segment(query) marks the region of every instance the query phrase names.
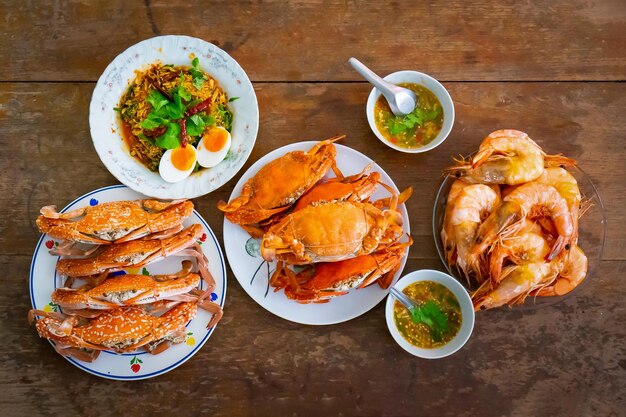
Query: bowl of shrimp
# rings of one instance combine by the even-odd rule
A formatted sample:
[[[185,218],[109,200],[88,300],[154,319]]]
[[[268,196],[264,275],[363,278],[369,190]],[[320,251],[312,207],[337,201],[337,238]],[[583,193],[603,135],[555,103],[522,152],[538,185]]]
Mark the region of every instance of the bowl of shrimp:
[[[565,299],[585,285],[598,267],[605,246],[606,222],[603,204],[591,179],[577,164],[575,160],[559,154],[552,155],[544,152],[526,133],[510,129],[494,131],[484,139],[477,152],[470,157],[455,161],[454,165],[444,171],[446,175],[438,191],[433,210],[433,234],[439,256],[448,272],[469,289],[475,310],[497,308],[503,306],[522,306],[528,308],[552,305]]]

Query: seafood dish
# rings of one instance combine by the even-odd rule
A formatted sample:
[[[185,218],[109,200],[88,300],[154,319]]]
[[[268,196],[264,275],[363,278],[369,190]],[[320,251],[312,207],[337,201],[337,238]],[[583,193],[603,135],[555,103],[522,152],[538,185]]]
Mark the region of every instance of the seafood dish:
[[[191,66],[174,66],[158,62],[153,64],[145,71],[137,72],[136,77],[126,91],[116,109],[120,115],[122,127],[122,135],[132,155],[152,171],[158,172],[165,181],[172,183],[184,180],[193,172],[216,166],[226,157],[231,145],[231,131],[233,115],[227,104],[237,98],[229,98],[216,81],[200,68],[199,58],[195,57],[191,62]]]
[[[527,297],[562,296],[576,288],[587,276],[588,258],[578,244],[578,221],[592,204],[582,194],[576,180],[568,168],[575,166],[576,161],[562,155],[548,155],[525,133],[511,129],[495,131],[486,137],[473,157],[458,160],[444,172],[455,179],[448,194],[440,234],[445,262],[467,279],[469,285],[473,288],[472,299],[476,310],[523,303]]]
[[[336,167],[334,142],[345,136],[338,136],[317,143],[306,152],[296,151],[290,152],[268,163],[244,184],[240,195],[228,202],[220,201],[218,207],[229,221],[240,226],[252,237],[260,240],[260,254],[266,262],[277,261],[276,268],[269,279],[269,284],[277,291],[283,290],[286,297],[301,303],[322,303],[356,288],[363,288],[376,283],[386,289],[390,284],[412,242],[410,235],[406,240],[402,228],[402,218],[397,207],[406,201],[412,193],[410,188],[397,195],[391,187],[380,181],[380,174],[371,170],[370,166],[363,167],[362,172],[346,176]],[[386,189],[391,196],[375,201],[369,200],[379,186]],[[335,178],[324,178],[329,171],[334,172]],[[281,181],[270,181],[278,177]]]
[[[212,314],[207,329],[212,327],[222,318],[222,308],[209,298],[216,284],[208,266],[208,260],[199,246],[203,235],[202,225],[196,224],[183,228],[183,221],[193,213],[193,203],[187,200],[164,202],[156,200],[131,200],[104,203],[63,213],[57,212],[54,206],[44,206],[36,222],[40,231],[62,241],[50,246],[50,254],[61,256],[56,263],[56,272],[65,282],[50,295],[55,311],[34,309],[29,312],[29,320],[33,323],[40,337],[50,340],[59,354],[88,362],[94,361],[102,350],[118,353],[132,352],[141,347],[153,355],[162,352],[172,345],[185,341],[187,323],[195,317],[198,307]],[[140,268],[170,256],[182,256],[181,269],[173,274],[149,274],[144,268],[142,273],[125,273],[127,268]],[[198,272],[192,272],[194,264],[189,258],[194,260]],[[201,290],[201,281],[205,287]]]

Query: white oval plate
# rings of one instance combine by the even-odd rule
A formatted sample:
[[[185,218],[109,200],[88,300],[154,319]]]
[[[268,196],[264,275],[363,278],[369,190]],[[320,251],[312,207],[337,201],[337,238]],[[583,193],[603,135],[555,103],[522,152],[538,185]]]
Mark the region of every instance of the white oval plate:
[[[204,345],[216,327],[207,330],[206,325],[211,318],[211,314],[199,308],[197,315],[187,326],[187,340],[183,343],[175,345],[157,355],[152,355],[142,350],[135,353],[119,354],[103,351],[94,362],[89,363],[66,357],[69,362],[90,373],[105,378],[120,380],[136,380],[148,378],[163,374],[177,367],[193,356]],[[44,234],[39,240],[32,259],[29,282],[31,301],[33,308],[49,311],[62,311],[51,302],[51,294],[57,286],[62,285],[61,278],[56,275],[55,267],[59,257],[50,255],[47,250],[57,241]],[[187,226],[197,223],[202,225],[205,233],[201,246],[209,261],[209,269],[216,281],[216,287],[210,298],[223,307],[226,294],[226,274],[223,256],[215,235],[201,216],[195,211],[183,224]],[[102,202],[142,199],[146,197],[121,185],[116,185],[95,190],[78,198],[64,208],[62,212]],[[171,257],[148,265],[144,268],[151,274],[173,273],[180,269],[182,257]],[[132,273],[143,273],[131,268],[126,271]],[[201,288],[206,285],[201,282]]]
[[[194,198],[211,192],[230,180],[241,168],[249,156],[256,140],[259,118],[257,99],[251,83],[246,74],[236,61],[225,52],[211,43],[193,37],[169,35],[148,39],[131,46],[112,61],[98,80],[91,99],[89,120],[91,134],[96,151],[107,169],[121,182],[136,191],[149,196],[165,199]],[[191,53],[199,58],[199,67],[216,79],[219,84],[230,98],[240,98],[228,104],[233,114],[231,155],[214,168],[203,170],[178,183],[166,183],[157,172],[152,172],[131,155],[121,135],[121,122],[114,108],[118,106],[121,98],[136,75],[135,70],[144,70],[157,61],[167,64],[191,66]]]
[[[386,296],[388,291],[382,289],[376,284],[363,289],[353,290],[348,294],[332,299],[328,303],[318,304],[301,304],[287,298],[282,291],[275,292],[269,286],[269,278],[276,264],[265,262],[259,253],[259,240],[252,239],[245,231],[225,218],[224,223],[224,244],[227,258],[235,276],[246,292],[260,305],[272,313],[284,319],[303,324],[316,325],[326,325],[348,321],[365,313],[374,307]],[[289,152],[298,150],[307,151],[318,142],[311,141],[291,144],[275,150],[261,158],[244,173],[231,194],[231,200],[240,194],[243,184],[269,162]],[[337,151],[337,166],[347,176],[361,172],[365,166],[373,162],[370,158],[357,151],[342,145],[335,144]],[[392,180],[375,162],[371,170],[380,172],[382,181],[398,191]],[[406,234],[410,233],[409,220],[404,203],[399,208],[404,221],[403,229]],[[390,194],[380,187],[371,199],[387,198]],[[394,279],[394,283],[401,274],[408,256],[408,250]],[[331,170],[329,176],[334,176]]]

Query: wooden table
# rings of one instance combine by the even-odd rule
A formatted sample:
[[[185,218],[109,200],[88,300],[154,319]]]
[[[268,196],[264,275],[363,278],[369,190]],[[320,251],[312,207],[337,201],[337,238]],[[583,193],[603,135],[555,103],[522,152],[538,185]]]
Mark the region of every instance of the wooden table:
[[[485,416],[622,415],[626,409],[626,309],[624,305],[626,262],[625,153],[626,110],[626,9],[622,0],[526,2],[465,1],[372,3],[362,2],[205,2],[131,1],[110,0],[105,2],[3,2],[0,53],[5,62],[0,67],[0,192],[0,263],[2,267],[0,305],[0,407],[3,416],[68,415],[196,415],[233,416],[246,415]],[[487,133],[504,126],[524,130],[550,153],[562,152],[579,160],[604,198],[608,228],[606,249],[597,273],[578,293],[556,306],[524,311],[503,309],[478,313],[473,337],[461,351],[441,361],[418,360],[399,349],[387,331],[382,304],[351,322],[321,327],[298,325],[275,317],[256,304],[229,273],[225,316],[209,341],[193,359],[166,375],[139,382],[115,382],[88,375],[62,359],[24,320],[30,305],[27,280],[31,257],[39,235],[33,223],[41,206],[53,203],[62,206],[85,192],[116,183],[95,154],[88,131],[88,105],[96,80],[109,62],[126,47],[158,34],[186,34],[214,42],[237,59],[254,83],[261,115],[258,141],[244,169],[273,149],[296,141],[327,138],[337,133],[349,134],[343,143],[373,157],[402,187],[413,186],[416,194],[408,202],[414,244],[405,271],[427,268],[443,269],[432,242],[431,212],[442,169],[451,163],[451,155],[471,153]],[[441,80],[454,99],[458,119],[448,140],[434,151],[414,156],[391,151],[370,132],[363,109],[370,87],[345,62],[354,54],[383,75],[400,69],[418,69]],[[223,218],[215,203],[229,196],[238,176],[216,192],[193,201],[221,240]]]

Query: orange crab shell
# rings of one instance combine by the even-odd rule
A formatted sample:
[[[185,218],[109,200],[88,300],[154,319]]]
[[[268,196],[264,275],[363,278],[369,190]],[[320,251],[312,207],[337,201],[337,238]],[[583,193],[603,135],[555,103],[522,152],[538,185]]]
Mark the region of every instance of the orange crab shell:
[[[361,256],[338,262],[326,262],[315,264],[313,273],[303,272],[294,276],[289,269],[279,266],[272,278],[271,284],[278,290],[284,287],[286,296],[301,303],[322,302],[327,302],[330,298],[346,294],[348,290],[355,288],[363,288],[377,282],[382,289],[387,289],[400,266],[407,249],[413,242],[410,237],[408,242],[395,244],[379,252]]]
[[[59,305],[63,308],[78,309],[90,308],[95,309],[112,309],[120,306],[151,303],[169,297],[187,293],[200,284],[200,276],[192,272],[186,275],[163,281],[157,281],[150,276],[130,274],[109,278],[94,288],[86,290],[76,290],[64,288],[58,288],[52,293],[51,298],[54,303]]]
[[[402,217],[396,210],[380,210],[369,203],[353,202],[328,202],[326,203],[314,203],[285,217],[266,232],[261,243],[261,254],[265,260],[270,261],[277,259],[293,265],[299,265],[317,262],[335,262],[375,251],[379,245],[396,241],[402,233]]]
[[[312,203],[326,201],[365,201],[374,193],[380,179],[380,175],[377,171],[370,174],[362,173],[347,177],[341,178],[334,178],[317,184],[297,201],[293,210],[296,211],[305,207]]]
[[[162,203],[156,200],[140,200],[136,201],[121,201],[102,203],[92,207],[86,207],[66,213],[57,213],[54,206],[46,206],[41,209],[41,215],[37,218],[36,223],[40,231],[49,235],[54,238],[86,243],[103,244],[110,244],[114,242],[122,242],[143,237],[153,233],[160,232],[180,226],[193,212],[193,203],[189,201],[177,201],[170,203]]]
[[[56,269],[59,274],[74,277],[87,276],[120,270],[131,266],[140,267],[194,245],[202,235],[203,231],[202,226],[198,224],[194,224],[173,236],[162,240],[133,240],[128,242],[107,246],[93,256],[80,259],[61,259],[57,262]]]
[[[289,208],[301,196],[323,177],[326,173],[335,163],[336,150],[333,142],[344,137],[340,136],[320,142],[307,152],[299,151],[290,152],[272,161],[263,167],[251,178],[244,185],[240,196],[227,203],[220,201],[217,208],[226,213],[225,217],[234,224],[247,225],[258,223]]]
[[[139,307],[124,307],[104,312],[84,325],[72,328],[69,335],[59,336],[57,329],[62,322],[54,318],[45,317],[37,321],[36,328],[40,337],[55,341],[65,347],[84,348],[98,350],[111,350],[121,353],[135,350],[140,347],[160,340],[176,332],[185,327],[186,323],[195,317],[197,310],[196,303],[188,302],[179,304],[166,313],[159,317],[152,316]]]

